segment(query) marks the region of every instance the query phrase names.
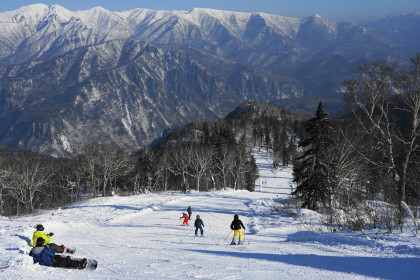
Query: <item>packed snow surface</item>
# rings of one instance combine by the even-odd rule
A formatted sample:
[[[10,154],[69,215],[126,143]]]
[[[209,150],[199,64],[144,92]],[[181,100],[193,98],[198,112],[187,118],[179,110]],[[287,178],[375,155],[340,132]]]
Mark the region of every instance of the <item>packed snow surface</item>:
[[[269,156],[262,152],[255,152],[260,172],[256,192],[228,190],[224,191],[179,193],[167,192],[125,197],[116,196],[94,199],[35,215],[13,218],[0,218],[0,266],[10,266],[0,270],[0,279],[174,279],[362,279],[420,279],[420,243],[417,237],[407,235],[375,234],[350,232],[327,232],[319,223],[319,216],[308,210],[295,212],[292,216],[289,197],[292,187],[290,169],[273,170]],[[28,254],[34,226],[42,222],[46,233],[54,231],[53,242],[75,246],[78,250],[74,256],[95,259],[99,262],[97,270],[93,271],[46,267],[34,263]],[[181,216],[188,206],[192,206],[193,216],[200,215],[205,225],[205,238],[194,237],[194,221],[190,221],[190,226],[181,226]],[[244,245],[230,245],[232,233],[229,227],[234,214],[238,214],[246,226]]]

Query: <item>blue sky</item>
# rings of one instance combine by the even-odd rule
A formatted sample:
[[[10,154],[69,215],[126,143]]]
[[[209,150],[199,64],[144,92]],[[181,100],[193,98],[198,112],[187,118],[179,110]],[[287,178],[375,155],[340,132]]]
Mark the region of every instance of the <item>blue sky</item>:
[[[115,11],[126,10],[134,8],[144,8],[160,10],[190,10],[195,7],[219,9],[246,12],[264,12],[286,16],[299,17],[303,17],[318,14],[327,19],[351,21],[357,22],[381,18],[390,15],[398,15],[411,12],[420,11],[420,0],[65,0],[57,0],[53,1],[45,0],[0,0],[0,12],[17,9],[19,7],[36,3],[53,4],[58,4],[70,10],[82,10],[97,6],[101,6],[109,10]]]

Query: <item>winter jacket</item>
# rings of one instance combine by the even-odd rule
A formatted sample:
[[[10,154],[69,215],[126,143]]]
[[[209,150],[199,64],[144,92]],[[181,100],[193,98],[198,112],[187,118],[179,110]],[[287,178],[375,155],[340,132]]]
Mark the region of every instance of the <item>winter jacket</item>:
[[[199,218],[198,217],[195,221],[194,226],[197,228],[204,227],[204,225],[203,221]]]
[[[237,230],[241,229],[242,226],[243,229],[247,229],[244,226],[242,222],[239,218],[234,218],[234,219],[231,224],[231,226],[230,226],[232,230]]]
[[[188,221],[189,220],[189,216],[186,214],[185,214],[180,218],[184,218],[184,220]]]
[[[55,254],[52,250],[47,247],[43,246],[37,246],[39,247],[35,247],[30,251],[29,255],[33,257],[34,264],[35,263],[39,263],[40,265],[51,266],[53,265],[53,260],[55,256]]]
[[[32,245],[35,246],[36,242],[39,237],[42,237],[45,241],[46,242],[42,245],[48,245],[51,241],[51,236],[48,235],[41,231],[35,231],[33,234]]]
[[[188,207],[187,211],[190,216],[192,214],[192,210],[191,207]]]

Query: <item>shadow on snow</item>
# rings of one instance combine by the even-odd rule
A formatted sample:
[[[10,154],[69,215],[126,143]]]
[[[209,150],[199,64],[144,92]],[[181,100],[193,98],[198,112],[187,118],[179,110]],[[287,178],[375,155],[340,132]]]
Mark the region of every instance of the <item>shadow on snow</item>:
[[[130,206],[118,205],[110,205],[102,204],[100,205],[82,205],[70,206],[62,207],[63,210],[71,209],[86,208],[112,208],[120,210],[131,210],[140,211],[146,209],[144,208],[134,207]]]
[[[397,257],[387,258],[365,257],[358,257],[346,256],[342,257],[334,256],[305,255],[301,254],[291,255],[252,253],[243,252],[221,251],[197,250],[191,249],[186,251],[223,256],[227,256],[248,259],[254,259],[266,261],[279,262],[287,264],[337,272],[348,273],[352,273],[372,277],[386,279],[416,279],[418,275],[417,271],[420,264],[420,258],[405,258]]]

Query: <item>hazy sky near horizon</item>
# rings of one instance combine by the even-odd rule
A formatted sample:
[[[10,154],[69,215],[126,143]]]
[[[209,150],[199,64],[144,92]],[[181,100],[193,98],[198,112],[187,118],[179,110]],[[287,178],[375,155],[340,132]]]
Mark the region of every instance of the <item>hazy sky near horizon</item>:
[[[127,10],[135,8],[144,8],[158,10],[190,10],[196,7],[245,12],[263,12],[293,17],[304,17],[318,14],[327,19],[358,22],[371,20],[381,18],[390,15],[398,15],[420,11],[420,0],[51,0],[0,0],[0,12],[14,10],[22,6],[39,3],[43,3],[48,5],[57,4],[73,11],[89,9],[96,6],[100,6],[111,11],[118,11]]]

